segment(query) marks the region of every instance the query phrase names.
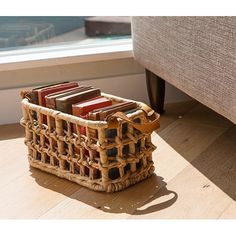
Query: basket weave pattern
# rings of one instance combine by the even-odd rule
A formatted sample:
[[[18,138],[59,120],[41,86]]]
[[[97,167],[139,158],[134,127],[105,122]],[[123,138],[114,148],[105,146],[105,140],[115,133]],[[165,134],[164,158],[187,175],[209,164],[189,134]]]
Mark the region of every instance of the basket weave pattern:
[[[81,185],[97,191],[101,191],[112,192],[119,191],[145,179],[152,175],[154,168],[152,158],[152,153],[156,148],[151,141],[151,133],[142,133],[136,129],[130,124],[122,120],[118,120],[118,127],[116,128],[114,137],[107,137],[108,130],[108,122],[104,121],[94,121],[86,120],[67,114],[30,103],[26,97],[22,101],[23,117],[21,123],[25,128],[25,143],[28,148],[28,159],[31,166],[77,183]],[[148,122],[148,118],[145,112],[138,110],[137,112],[130,114],[129,118],[134,121],[138,119],[140,123]],[[102,94],[115,102],[128,101],[128,100],[106,94]],[[86,127],[86,136],[80,133],[81,126]],[[148,108],[145,104],[136,102],[141,109]],[[46,119],[48,125],[44,124]],[[34,118],[37,113],[37,119]]]

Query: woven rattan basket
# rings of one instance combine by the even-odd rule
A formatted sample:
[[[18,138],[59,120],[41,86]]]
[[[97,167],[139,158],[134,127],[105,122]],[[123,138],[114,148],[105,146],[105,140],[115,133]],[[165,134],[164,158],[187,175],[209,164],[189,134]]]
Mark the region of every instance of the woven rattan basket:
[[[30,103],[24,93],[22,102],[23,116],[21,123],[25,128],[25,143],[28,148],[28,159],[31,166],[77,183],[96,191],[114,192],[122,190],[151,176],[154,170],[152,158],[152,153],[156,148],[151,141],[151,132],[159,127],[159,115],[146,105],[140,102],[136,102],[140,110],[126,116],[119,112],[112,116],[106,121],[95,121],[85,120],[81,118],[44,107]],[[113,100],[113,102],[132,101],[103,93],[102,95]],[[86,127],[86,136],[79,133],[81,126]],[[106,136],[108,131],[112,131],[115,136],[111,138]]]

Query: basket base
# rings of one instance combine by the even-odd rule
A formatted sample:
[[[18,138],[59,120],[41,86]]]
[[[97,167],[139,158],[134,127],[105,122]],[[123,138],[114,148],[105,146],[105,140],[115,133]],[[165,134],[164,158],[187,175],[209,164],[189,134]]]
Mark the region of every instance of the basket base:
[[[118,183],[116,179],[116,182],[108,184],[105,188],[102,182],[102,181],[95,180],[91,180],[86,177],[79,176],[68,171],[64,170],[64,171],[55,166],[52,166],[33,159],[29,156],[28,158],[30,166],[41,170],[45,172],[49,173],[76,183],[80,185],[88,188],[95,191],[108,192],[110,193],[120,191],[130,186],[142,181],[146,179],[152,175],[154,171],[154,167],[152,163],[148,163],[145,169],[141,171],[137,172],[136,172],[134,176],[128,174],[126,179],[119,182]]]

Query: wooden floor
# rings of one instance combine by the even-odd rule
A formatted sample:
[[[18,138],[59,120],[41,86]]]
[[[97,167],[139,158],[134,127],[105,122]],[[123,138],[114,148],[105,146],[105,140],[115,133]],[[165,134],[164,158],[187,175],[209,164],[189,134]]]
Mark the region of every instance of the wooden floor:
[[[17,125],[0,126],[0,218],[75,218],[79,219],[90,218],[159,218],[164,219],[191,218],[236,218],[236,126],[197,102],[186,102],[186,103],[167,105],[165,114],[161,118],[161,128],[158,133],[153,133],[153,142],[157,145],[157,149],[154,153],[153,157],[156,169],[154,176],[124,191],[113,194],[99,193],[91,191],[78,185],[32,168],[28,167],[26,148],[23,143],[23,129]]]

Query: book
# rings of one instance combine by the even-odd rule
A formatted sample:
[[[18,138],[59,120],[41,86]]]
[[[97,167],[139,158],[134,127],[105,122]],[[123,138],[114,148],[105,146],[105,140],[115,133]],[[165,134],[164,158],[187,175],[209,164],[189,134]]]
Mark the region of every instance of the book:
[[[77,82],[67,82],[69,83],[60,84],[53,86],[48,87],[37,90],[38,92],[38,104],[42,106],[46,106],[46,102],[45,97],[50,94],[56,92],[63,91],[63,90],[72,88],[77,87],[79,86]]]
[[[58,85],[69,83],[70,82],[64,81],[66,82],[55,83],[51,84],[38,87],[31,90],[30,95],[30,101],[31,103],[36,104],[38,105],[39,103],[38,91],[42,89],[50,87],[54,87]],[[37,119],[37,114],[34,110],[33,112],[33,117],[36,121]],[[44,121],[45,124],[46,119],[45,115],[43,119]]]
[[[61,97],[69,95],[74,94],[91,89],[92,88],[94,87],[88,86],[80,86],[78,87],[72,88],[57,92],[53,93],[50,94],[45,97],[46,101],[46,107],[53,109],[57,109],[56,104],[56,99]]]
[[[88,118],[88,113],[96,108],[101,108],[103,107],[112,105],[112,101],[102,96],[99,96],[82,102],[77,103],[72,105],[72,114],[81,118],[86,119]],[[86,127],[82,126],[80,126],[80,130],[79,132],[84,135],[86,135]],[[97,136],[97,131],[95,130],[90,130],[90,136],[96,138]],[[92,151],[95,153],[92,155],[96,156],[99,154],[95,151]],[[73,129],[73,130],[76,134],[76,128],[74,124]],[[89,155],[88,151],[86,149],[85,151],[85,155]],[[76,148],[75,147],[75,152],[79,152],[80,151]]]
[[[87,115],[90,111],[92,111],[96,109],[105,107],[110,106],[112,105],[112,101],[110,99],[100,96],[98,97],[96,97],[83,102],[77,103],[72,105],[72,114],[76,116],[83,116]]]
[[[88,119],[88,113],[93,110],[96,109],[112,105],[112,101],[111,100],[101,96],[84,101],[84,102],[77,103],[72,105],[72,114],[76,116],[80,117],[84,119]],[[86,135],[86,128],[82,126],[80,128],[80,133]],[[93,136],[96,136],[96,132],[94,132]]]
[[[73,104],[96,97],[101,95],[101,90],[97,88],[93,88],[85,91],[74,94],[69,95],[58,98],[56,98],[56,104],[57,110],[61,111],[65,113],[72,114],[72,104]]]
[[[96,109],[91,112],[89,112],[88,117],[88,119],[93,120],[105,120],[107,116],[112,114],[113,113],[120,111],[124,112],[125,111],[129,110],[134,109],[138,106],[137,105],[135,102],[122,102],[117,104],[116,104],[102,108]]]
[[[38,90],[49,87],[54,86],[61,84],[69,83],[67,81],[65,82],[55,83],[47,85],[42,86],[32,89],[32,91],[30,93],[31,102],[35,104],[39,104],[38,99]]]

